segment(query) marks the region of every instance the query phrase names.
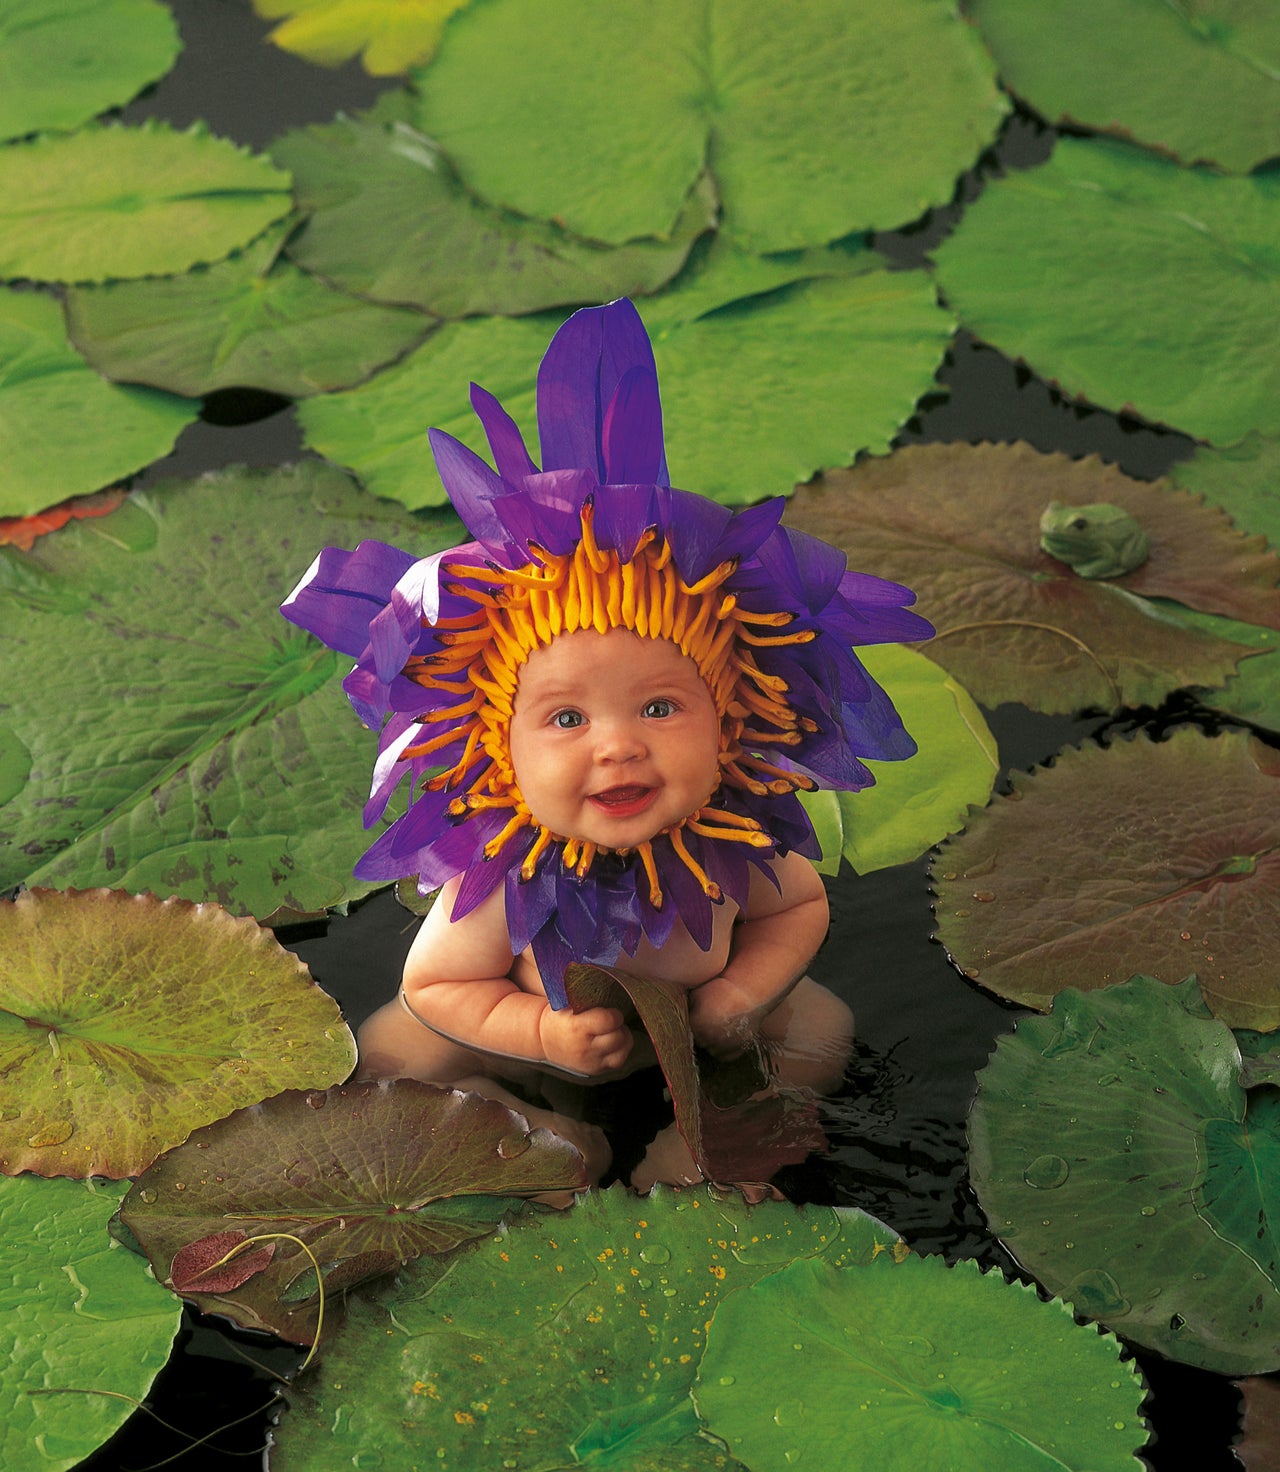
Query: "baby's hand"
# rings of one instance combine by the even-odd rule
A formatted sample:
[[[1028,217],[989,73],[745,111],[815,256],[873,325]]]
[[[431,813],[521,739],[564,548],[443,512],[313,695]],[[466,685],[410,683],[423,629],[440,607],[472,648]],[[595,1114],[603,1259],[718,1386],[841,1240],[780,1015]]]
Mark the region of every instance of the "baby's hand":
[[[631,1052],[633,1041],[631,1030],[625,1025],[622,1012],[614,1008],[596,1007],[577,1012],[568,1009],[554,1010],[548,1006],[541,1015],[539,1027],[542,1050],[547,1062],[569,1070],[594,1076],[620,1068]]]

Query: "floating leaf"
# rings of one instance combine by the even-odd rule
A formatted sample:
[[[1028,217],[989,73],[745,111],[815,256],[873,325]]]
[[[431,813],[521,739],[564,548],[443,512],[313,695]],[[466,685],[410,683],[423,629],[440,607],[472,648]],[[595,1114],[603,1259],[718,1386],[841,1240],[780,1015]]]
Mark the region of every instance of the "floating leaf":
[[[1114,411],[1128,410],[1216,444],[1231,444],[1255,430],[1280,431],[1280,370],[1273,347],[1280,330],[1274,242],[1280,232],[1280,173],[1234,178],[1188,169],[1122,144],[1061,138],[1047,164],[992,181],[965,213],[955,232],[934,252],[945,297],[974,334],[1075,394]]]
[[[939,938],[964,973],[1001,996],[1042,1010],[1063,987],[1102,988],[1141,970],[1172,984],[1194,971],[1213,1013],[1231,1025],[1271,1032],[1280,1025],[1280,987],[1273,962],[1273,941],[1280,918],[1280,782],[1269,750],[1239,731],[1211,739],[1186,726],[1158,745],[1143,739],[1065,752],[1052,767],[1014,780],[1011,795],[997,798],[961,835],[946,842],[932,868]]]
[[[66,312],[71,339],[92,365],[114,380],[144,383],[196,398],[227,387],[251,387],[293,398],[353,385],[424,338],[431,323],[416,312],[366,302],[332,289],[279,255],[290,226],[286,221],[228,260],[179,276],[74,288],[66,294]]]
[[[520,1219],[451,1262],[443,1276],[413,1263],[383,1303],[357,1303],[325,1352],[321,1373],[295,1381],[272,1455],[274,1472],[325,1466],[381,1452],[401,1466],[440,1460],[452,1467],[498,1468],[509,1458],[527,1467],[536,1444],[537,1465],[549,1468],[586,1464],[679,1472],[742,1468],[702,1437],[689,1395],[708,1322],[722,1298],[794,1258],[822,1256],[833,1262],[864,1263],[895,1245],[895,1235],[859,1211],[769,1203],[747,1208],[737,1197],[726,1206],[707,1190],[673,1192],[660,1187],[643,1202],[616,1187],[584,1195],[566,1215]]]
[[[1198,448],[1190,460],[1175,464],[1169,478],[1177,485],[1203,495],[1207,501],[1224,509],[1240,530],[1249,533],[1263,533],[1273,545],[1280,545],[1280,439],[1251,434],[1239,443],[1224,449],[1203,446]]]
[[[1189,163],[1214,162],[1243,173],[1280,152],[1280,16],[1268,0],[1175,4],[1160,0],[1044,0],[1031,9],[1017,0],[974,0],[968,8],[996,60],[1004,84],[1055,124],[1072,124],[1132,137]]]
[[[289,244],[289,255],[303,267],[344,289],[380,301],[416,306],[446,318],[476,314],[517,315],[565,304],[593,303],[655,292],[681,268],[696,237],[716,225],[715,194],[706,178],[693,189],[669,240],[646,240],[612,249],[576,238],[558,225],[522,219],[480,203],[461,186],[451,164],[433,141],[383,108],[367,119],[340,118],[330,125],[294,131],[272,145],[273,156],[292,173],[299,207],[310,214],[305,228]]]
[[[881,270],[873,251],[829,252],[792,261],[756,261],[720,248],[669,291],[639,304],[653,341],[662,390],[667,452],[676,484],[734,505],[789,490],[820,466],[847,463],[860,449],[883,450],[931,380],[952,327],[924,273]],[[311,399],[298,412],[310,447],[355,471],[369,490],[416,508],[445,501],[426,438],[427,426],[443,428],[483,454],[488,452],[466,394],[472,380],[499,396],[507,410],[532,429],[536,367],[561,317],[557,315],[517,320],[498,318],[448,324],[399,364],[351,393]]]
[[[1247,1472],[1266,1472],[1280,1463],[1280,1385],[1273,1380],[1252,1377],[1239,1383],[1244,1405],[1244,1437],[1234,1448],[1235,1454]]]
[[[277,608],[320,546],[378,538],[423,555],[461,540],[461,526],[451,514],[415,520],[364,495],[336,470],[312,463],[289,470],[229,471],[188,484],[170,483],[129,501],[106,522],[79,522],[17,562],[0,561],[6,678],[24,697],[5,712],[0,735],[0,794],[7,762],[30,776],[0,812],[0,882],[116,887],[216,900],[239,914],[314,913],[369,892],[350,875],[368,841],[359,818],[368,789],[373,736],[363,737],[339,685],[348,664],[284,622]]]
[[[1020,445],[919,445],[830,474],[795,493],[786,521],[844,547],[854,567],[911,585],[939,632],[921,651],[953,674],[979,701],[990,707],[1014,699],[1046,712],[1157,703],[1179,685],[1221,685],[1246,650],[1173,620],[1148,599],[1160,596],[1280,628],[1279,558],[1232,529],[1226,517],[1191,495],[1133,480],[1093,457],[1078,462]],[[1039,548],[1039,514],[1053,500],[1072,506],[1107,501],[1133,513],[1151,537],[1151,555],[1143,566],[1116,580],[1085,579]]]
[[[255,923],[234,919],[219,907],[104,890],[90,892],[33,890],[0,905],[0,1066],[13,1103],[0,1120],[0,1168],[7,1174],[132,1176],[208,1120],[286,1087],[323,1087],[346,1076],[355,1059],[353,1041],[335,1003],[312,983],[305,967]]]
[[[181,49],[177,28],[170,10],[158,0],[4,0],[0,5],[0,29],[5,39],[0,51],[0,138],[8,139],[42,130],[73,129],[108,109],[122,105],[169,70]]]
[[[550,1191],[571,1191],[585,1186],[582,1159],[575,1147],[494,1100],[404,1079],[353,1084],[320,1092],[290,1091],[219,1120],[158,1160],[138,1179],[120,1214],[160,1276],[206,1310],[298,1342],[311,1342],[317,1328],[317,1288],[312,1258],[293,1241],[276,1240],[272,1259],[250,1277],[221,1286],[180,1283],[193,1245],[208,1243],[230,1217],[247,1237],[287,1232],[305,1242],[330,1287],[347,1286],[423,1254],[439,1254],[490,1230],[515,1197]]]
[[[971,1178],[993,1230],[1042,1285],[1138,1345],[1220,1373],[1251,1374],[1280,1368],[1280,1295],[1276,1280],[1276,1160],[1280,1126],[1274,1090],[1245,1093],[1237,1081],[1240,1056],[1228,1027],[1206,1016],[1194,981],[1171,987],[1144,975],[1090,994],[1070,989],[1058,995],[1050,1018],[1023,1017],[1014,1034],[1003,1037],[983,1073],[969,1126]]]
[[[964,824],[970,808],[987,803],[1000,764],[995,740],[970,695],[931,660],[903,645],[862,647],[857,654],[875,680],[890,691],[895,705],[919,749],[907,762],[867,762],[876,784],[855,794],[825,791],[800,797],[813,819],[826,826],[818,829],[824,851],[820,872],[837,874],[842,855],[860,875],[913,860]]]
[[[180,1322],[181,1304],[152,1278],[144,1263],[109,1237],[106,1227],[125,1188],[87,1182],[20,1177],[0,1179],[0,1351],[6,1412],[0,1420],[0,1460],[6,1468],[60,1472],[83,1461],[126,1421],[168,1359]]]
[[[395,75],[432,58],[446,21],[468,0],[254,0],[255,12],[264,19],[288,18],[270,32],[267,39],[283,49],[320,65],[337,66],[359,54],[366,72],[375,76]]]
[[[30,551],[39,537],[49,534],[73,520],[108,515],[124,502],[124,491],[118,488],[111,488],[97,493],[71,498],[38,514],[22,517],[0,518],[0,545],[15,547],[23,551]]]
[[[242,1230],[214,1232],[185,1246],[172,1258],[168,1285],[181,1295],[193,1292],[222,1293],[231,1292],[268,1267],[275,1252],[276,1243],[273,1239],[249,1252],[235,1251],[252,1240]]]
[[[266,158],[211,135],[201,123],[181,133],[151,119],[137,128],[116,124],[89,127],[68,135],[43,135],[0,151],[0,277],[69,282],[181,272],[196,263],[217,261],[248,241],[290,210],[289,178]]]
[[[417,77],[422,99],[416,121],[456,161],[466,185],[493,203],[536,219],[559,219],[576,234],[615,243],[643,236],[667,236],[708,159],[724,204],[724,228],[752,251],[778,251],[831,241],[854,232],[896,226],[951,198],[956,179],[992,139],[1008,104],[995,87],[990,60],[950,3],[934,0],[887,8],[870,0],[817,0],[802,7],[761,7],[746,0],[632,0],[603,7],[588,0],[532,5],[500,0],[458,14],[434,63]]]
[[[0,485],[0,511],[7,519],[31,516],[71,496],[94,492],[167,454],[183,428],[197,417],[194,406],[148,389],[118,387],[103,380],[68,346],[60,309],[52,298],[33,292],[0,289],[0,458],[6,470]]]
[[[1117,1340],[1078,1326],[1064,1303],[1040,1301],[1034,1289],[964,1260],[949,1268],[939,1257],[910,1257],[897,1264],[885,1253],[874,1265],[853,1272],[813,1258],[791,1263],[720,1304],[710,1325],[693,1397],[703,1420],[753,1472],[787,1472],[796,1464],[833,1468],[843,1465],[856,1445],[857,1465],[898,1472],[927,1466],[961,1472],[1035,1467],[1136,1470],[1144,1464],[1135,1454],[1148,1438],[1140,1410],[1146,1391],[1135,1364],[1123,1361]]]

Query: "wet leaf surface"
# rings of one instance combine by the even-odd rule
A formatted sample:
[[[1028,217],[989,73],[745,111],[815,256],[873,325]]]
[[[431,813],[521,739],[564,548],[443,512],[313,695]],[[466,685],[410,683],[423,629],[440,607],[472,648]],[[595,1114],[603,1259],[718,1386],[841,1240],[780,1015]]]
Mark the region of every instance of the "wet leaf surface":
[[[1273,962],[1274,935],[1280,920],[1280,791],[1274,753],[1238,730],[1212,739],[1186,726],[1159,744],[1143,738],[1065,752],[1052,767],[1014,779],[1012,792],[975,817],[966,831],[944,845],[931,867],[939,937],[960,970],[987,989],[1018,1003],[1043,1009],[1062,988],[1090,989],[1114,984],[1139,971],[1171,984],[1194,972],[1214,1014],[1231,1025],[1269,1032],[1280,1026],[1280,987]]]
[[[358,55],[366,71],[375,76],[393,75],[431,59],[446,21],[468,0],[253,0],[255,12],[265,19],[282,20],[267,37],[277,46],[323,66],[336,66]]]
[[[301,963],[252,921],[234,919],[218,907],[111,891],[67,892],[33,890],[0,905],[0,1073],[6,1081],[6,1100],[0,1125],[0,1168],[7,1174],[134,1176],[199,1125],[287,1087],[324,1087],[345,1077],[355,1060],[354,1043],[335,1003],[316,986]]]
[[[107,515],[118,508],[124,500],[124,491],[112,488],[88,495],[72,498],[35,515],[22,517],[0,518],[0,545],[14,547],[22,551],[30,551],[38,538],[58,529],[73,520]]]

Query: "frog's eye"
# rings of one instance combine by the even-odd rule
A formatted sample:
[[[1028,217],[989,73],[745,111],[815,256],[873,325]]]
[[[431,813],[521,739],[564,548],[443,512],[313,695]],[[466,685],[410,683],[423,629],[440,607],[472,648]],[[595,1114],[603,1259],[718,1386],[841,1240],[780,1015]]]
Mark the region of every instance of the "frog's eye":
[[[1084,531],[1088,529],[1089,524],[1086,518],[1080,517],[1076,517],[1070,522],[1070,528],[1076,531]]]

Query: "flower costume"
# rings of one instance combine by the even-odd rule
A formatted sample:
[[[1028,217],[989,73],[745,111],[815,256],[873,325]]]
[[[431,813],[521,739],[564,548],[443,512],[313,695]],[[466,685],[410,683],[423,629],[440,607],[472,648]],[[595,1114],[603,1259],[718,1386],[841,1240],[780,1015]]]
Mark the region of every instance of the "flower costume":
[[[358,662],[343,686],[359,717],[381,735],[365,826],[378,823],[395,788],[408,776],[408,805],[360,859],[356,876],[380,882],[415,874],[424,893],[462,874],[452,916],[460,920],[503,884],[512,952],[531,947],[552,1006],[564,1006],[563,971],[574,959],[607,965],[635,952],[642,936],[659,948],[679,920],[704,950],[711,944],[713,906],[727,896],[743,907],[752,865],[771,875],[769,860],[790,849],[814,858],[819,847],[797,792],[822,785],[853,791],[874,782],[862,759],[900,760],[916,750],[890,701],[853,654],[851,645],[926,639],[933,629],[906,607],[915,596],[902,586],[847,570],[844,554],[816,538],[780,526],[784,497],[737,512],[669,485],[656,371],[648,336],[631,302],[579,310],[556,333],[538,370],[537,413],[543,468],[533,463],[517,427],[494,397],[473,384],[470,399],[488,437],[496,470],[448,434],[432,429],[429,439],[443,483],[475,541],[420,560],[381,542],[323,551],[281,609],[285,616]],[[511,762],[509,732],[521,667],[531,653],[566,632],[617,629],[672,642],[695,663],[721,720],[717,786],[704,806],[632,850],[610,850],[545,827],[528,809]]]

